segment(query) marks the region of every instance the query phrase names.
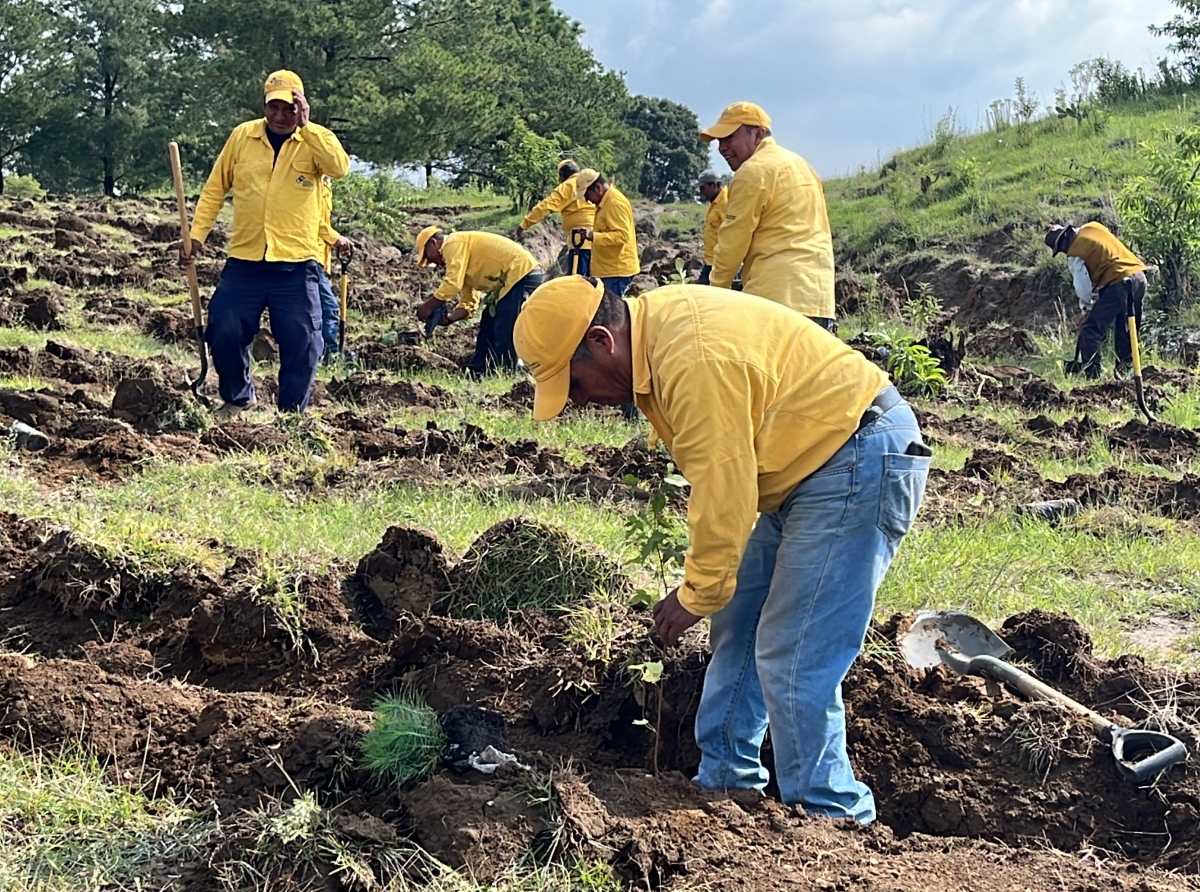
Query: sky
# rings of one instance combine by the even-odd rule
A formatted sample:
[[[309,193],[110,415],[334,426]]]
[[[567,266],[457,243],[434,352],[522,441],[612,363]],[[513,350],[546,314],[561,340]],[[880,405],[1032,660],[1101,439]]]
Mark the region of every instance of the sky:
[[[782,145],[806,157],[821,176],[830,177],[874,167],[896,150],[927,141],[937,121],[953,109],[960,128],[982,130],[991,101],[1014,96],[1014,80],[1021,76],[1043,105],[1053,104],[1055,87],[1069,85],[1069,69],[1077,62],[1102,55],[1150,71],[1165,53],[1167,40],[1150,35],[1148,25],[1166,23],[1179,9],[1165,0],[789,0],[556,0],[556,5],[585,28],[584,41],[606,67],[625,71],[630,92],[669,98],[692,107],[706,127],[730,101],[751,100],[763,106],[773,120],[773,133]],[[728,169],[714,151],[714,167],[723,174]]]

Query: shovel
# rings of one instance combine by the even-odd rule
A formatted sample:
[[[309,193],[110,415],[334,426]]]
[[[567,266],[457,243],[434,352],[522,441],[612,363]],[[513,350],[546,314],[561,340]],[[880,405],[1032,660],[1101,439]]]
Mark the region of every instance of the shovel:
[[[1125,278],[1124,282],[1127,299],[1127,325],[1132,355],[1136,400],[1139,409],[1146,417],[1149,422],[1154,422],[1155,418],[1149,410],[1146,403],[1143,385],[1135,306],[1133,298],[1133,288],[1130,280]]]
[[[586,229],[577,227],[572,229],[570,235],[570,240],[572,251],[572,264],[571,275],[578,275],[579,261],[580,257],[578,252],[582,249],[586,241],[585,237]]]
[[[346,327],[348,315],[348,270],[353,257],[353,247],[339,253],[339,257],[341,273],[340,286],[338,345],[339,352],[344,352]]]
[[[975,675],[1006,683],[1031,699],[1053,703],[1087,719],[1100,739],[1110,744],[1119,770],[1128,779],[1137,783],[1145,783],[1167,768],[1187,759],[1187,752],[1183,743],[1171,735],[1154,731],[1122,728],[1090,709],[1003,660],[1012,650],[1005,642],[979,621],[964,613],[927,611],[918,614],[899,644],[906,660],[914,668],[931,668],[942,662],[960,675]]]
[[[209,366],[207,349],[204,338],[203,312],[201,302],[197,276],[194,259],[187,265],[186,270],[194,322],[194,331],[200,357],[200,370],[196,380],[186,379],[191,391],[199,402],[206,407],[210,405],[209,400],[200,393],[200,388],[206,379]],[[182,176],[179,149],[176,142],[171,141],[168,146],[176,193],[181,225],[181,238],[186,254],[191,255],[192,245],[186,199]]]

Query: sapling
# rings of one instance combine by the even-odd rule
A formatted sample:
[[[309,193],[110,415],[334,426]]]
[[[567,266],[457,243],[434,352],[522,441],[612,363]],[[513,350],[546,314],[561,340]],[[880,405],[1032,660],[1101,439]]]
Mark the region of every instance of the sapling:
[[[436,713],[412,692],[406,691],[379,697],[374,704],[375,721],[361,743],[364,766],[380,786],[399,786],[432,774],[445,752],[447,739]]]

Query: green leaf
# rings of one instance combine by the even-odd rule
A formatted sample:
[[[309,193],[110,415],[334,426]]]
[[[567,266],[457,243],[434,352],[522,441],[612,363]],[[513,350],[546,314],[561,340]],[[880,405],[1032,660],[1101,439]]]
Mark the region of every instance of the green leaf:
[[[640,673],[640,680],[645,683],[650,684],[656,684],[661,680],[664,670],[664,664],[660,661],[653,661],[636,664],[633,664],[628,667],[631,672]]]

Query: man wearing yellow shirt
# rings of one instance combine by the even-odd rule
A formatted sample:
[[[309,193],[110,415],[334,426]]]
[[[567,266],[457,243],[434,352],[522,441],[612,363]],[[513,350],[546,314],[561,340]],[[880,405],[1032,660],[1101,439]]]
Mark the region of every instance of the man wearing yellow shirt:
[[[718,232],[724,221],[728,199],[728,191],[722,184],[719,176],[713,170],[705,170],[698,177],[697,184],[699,192],[710,205],[706,211],[703,235],[703,250],[704,264],[696,284],[705,285],[710,284],[710,277]]]
[[[604,281],[606,287],[622,296],[636,275],[641,271],[632,206],[623,193],[593,169],[585,169],[576,174],[576,193],[578,198],[585,199],[597,207],[593,227],[585,236],[592,244],[593,255],[591,273]]]
[[[754,103],[736,102],[725,108],[717,122],[700,134],[705,141],[719,140],[719,151],[735,173],[728,189],[728,204],[714,253],[711,285],[730,289],[740,266],[745,292],[765,297],[798,311],[832,331],[834,327],[834,263],[831,233],[821,181],[803,158],[779,146],[771,136],[769,115]]]
[[[549,196],[533,208],[517,227],[518,240],[523,233],[551,213],[560,213],[568,250],[566,265],[567,270],[582,275],[590,275],[591,245],[581,237],[593,227],[596,210],[595,206],[582,197],[577,197],[576,178],[580,168],[573,160],[567,159],[558,164],[559,184]]]
[[[496,368],[516,369],[517,355],[513,345],[513,328],[526,299],[542,282],[543,274],[532,254],[514,241],[492,233],[471,231],[445,234],[436,225],[421,230],[416,239],[418,266],[434,265],[445,269],[444,278],[432,297],[418,307],[418,318],[425,322],[439,305],[457,299],[457,306],[446,315],[443,325],[465,320],[483,302],[475,352],[467,369],[476,377]]]
[[[1066,224],[1050,227],[1045,240],[1055,256],[1065,252],[1083,316],[1076,346],[1087,378],[1098,379],[1101,374],[1101,351],[1109,329],[1113,329],[1118,362],[1127,368],[1132,364],[1132,346],[1126,321],[1129,303],[1132,303],[1137,326],[1141,326],[1142,306],[1146,290],[1145,265],[1102,223],[1090,222],[1077,229]]]
[[[326,250],[320,235],[323,217],[322,177],[340,178],[349,171],[349,159],[334,133],[310,121],[310,111],[299,76],[288,70],[271,73],[264,86],[264,118],[238,125],[228,139],[202,191],[191,230],[194,249],[200,249],[224,205],[226,194],[233,192],[234,217],[227,261],[209,306],[206,333],[224,404],[216,414],[225,421],[255,403],[255,391],[249,373],[249,346],[260,326],[263,309],[270,309],[271,330],[280,348],[278,406],[281,411],[303,411],[307,406],[322,348],[319,269]],[[183,263],[193,260],[180,248]]]
[[[536,290],[516,324],[515,347],[535,378],[534,419],[557,416],[567,401],[613,405],[635,399],[692,485],[687,514],[690,539],[682,585],[653,609],[656,629],[667,648],[703,616],[710,616],[712,655],[697,716],[696,737],[703,755],[696,781],[709,790],[763,789],[769,780],[759,752],[769,722],[782,801],[801,806],[810,814],[870,821],[876,816],[872,792],[855,778],[847,756],[841,682],[863,644],[878,586],[919,508],[931,459],[912,412],[882,371],[803,315],[759,297],[692,284],[668,286],[625,300],[584,277],[563,277]]]

